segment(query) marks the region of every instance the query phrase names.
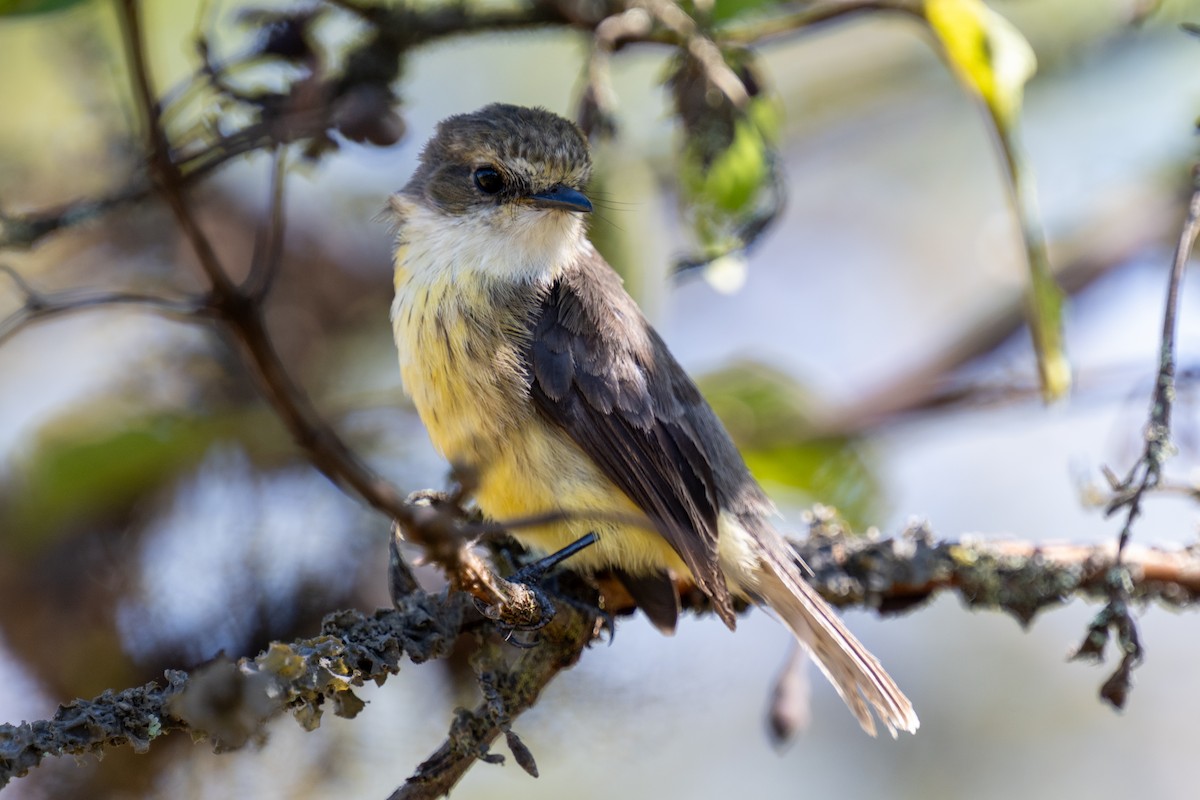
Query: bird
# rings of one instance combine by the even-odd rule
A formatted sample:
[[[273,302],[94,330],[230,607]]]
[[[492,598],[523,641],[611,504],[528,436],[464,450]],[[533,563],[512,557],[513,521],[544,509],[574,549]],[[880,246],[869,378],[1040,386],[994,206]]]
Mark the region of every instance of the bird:
[[[805,579],[805,567],[774,523],[779,513],[749,470],[722,423],[587,236],[585,220],[594,207],[586,194],[592,166],[588,140],[574,123],[546,109],[497,103],[440,121],[408,183],[388,199],[388,213],[395,225],[393,327],[403,383],[436,449],[452,464],[473,471],[475,504],[485,517],[496,522],[547,515],[550,522],[511,531],[521,543],[541,553],[570,552],[569,567],[585,574],[606,571],[618,577],[650,618],[666,631],[674,628],[679,605],[674,578],[689,579],[710,599],[713,610],[731,630],[736,627],[735,600],[767,606],[807,650],[867,733],[876,735],[876,717],[891,734],[916,731],[920,722],[908,697]]]

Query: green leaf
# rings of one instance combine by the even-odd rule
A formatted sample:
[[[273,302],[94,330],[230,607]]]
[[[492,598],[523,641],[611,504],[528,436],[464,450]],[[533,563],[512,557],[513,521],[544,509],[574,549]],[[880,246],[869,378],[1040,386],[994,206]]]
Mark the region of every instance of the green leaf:
[[[44,14],[62,11],[84,3],[89,0],[0,0],[0,17]]]
[[[706,398],[741,447],[766,448],[781,440],[801,440],[810,438],[814,430],[811,421],[813,400],[805,388],[787,374],[773,367],[753,361],[742,361],[704,376],[698,382]]]
[[[881,484],[874,474],[860,441],[840,437],[819,437],[812,423],[812,399],[808,392],[790,376],[765,365],[746,362],[706,376],[699,382],[703,392],[730,432],[754,476],[772,492],[790,491],[799,495],[796,500],[809,503],[816,502],[836,507],[854,529],[861,529],[878,520],[881,504]]]
[[[747,116],[735,121],[732,140],[710,160],[706,168],[704,162],[710,155],[693,144],[685,155],[685,169],[684,178],[686,186],[697,202],[709,207],[715,212],[735,213],[744,209],[763,185],[769,173],[767,140],[763,133]]]
[[[680,172],[680,178],[692,223],[706,255],[715,256],[744,245],[740,231],[747,219],[755,214],[774,186],[775,166],[773,143],[779,124],[779,107],[773,99],[758,96],[748,102],[746,113],[734,116],[729,141],[715,141],[711,138],[693,137],[684,149]]]
[[[781,444],[768,449],[745,449],[742,454],[755,477],[769,489],[782,488],[798,492],[802,501],[833,506],[853,530],[863,530],[879,521],[881,510],[881,485],[856,442],[843,438]]]
[[[714,0],[708,18],[709,23],[722,23],[753,13],[765,11],[773,7],[786,5],[778,0]]]

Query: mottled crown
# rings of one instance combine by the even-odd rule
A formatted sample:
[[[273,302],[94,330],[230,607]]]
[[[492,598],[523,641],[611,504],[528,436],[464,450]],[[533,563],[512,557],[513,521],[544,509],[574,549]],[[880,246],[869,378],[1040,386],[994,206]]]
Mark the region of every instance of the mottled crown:
[[[419,168],[402,192],[412,197],[427,199],[449,213],[464,213],[474,207],[504,203],[560,185],[582,190],[590,177],[591,163],[588,144],[580,130],[570,121],[547,110],[496,103],[474,112],[450,117],[440,123],[435,134],[422,151]],[[505,191],[491,197],[481,196],[472,184],[472,175],[481,168],[495,169],[504,179]]]

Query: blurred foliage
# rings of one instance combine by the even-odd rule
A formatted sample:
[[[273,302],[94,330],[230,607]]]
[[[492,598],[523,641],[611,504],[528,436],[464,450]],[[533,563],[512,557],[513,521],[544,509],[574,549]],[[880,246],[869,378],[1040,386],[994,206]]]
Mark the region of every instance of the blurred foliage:
[[[667,81],[683,131],[684,141],[679,163],[679,179],[686,217],[700,243],[700,253],[680,264],[683,269],[704,265],[729,254],[741,252],[752,245],[783,208],[775,146],[782,124],[782,105],[766,90],[753,54],[747,49],[730,49],[721,53],[729,69],[725,80],[737,82],[742,90],[719,84],[712,65],[685,51],[679,54]]]
[[[768,11],[773,7],[784,5],[783,0],[712,0],[707,16],[712,23],[717,24],[730,21],[741,17]]]
[[[60,11],[87,2],[87,0],[0,0],[0,17],[6,16],[33,15]]]
[[[118,422],[103,413],[71,413],[47,424],[24,458],[0,486],[0,528],[6,532],[3,545],[15,551],[46,547],[52,543],[48,540],[74,531],[81,525],[110,516],[170,485],[177,477],[195,467],[216,443],[233,440],[252,454],[272,458],[292,451],[281,429],[265,411],[226,416],[162,413]]]
[[[752,362],[741,362],[705,376],[698,382],[705,396],[729,430],[755,477],[768,486],[788,489],[800,494],[802,502],[833,505],[854,530],[864,530],[879,519],[882,509],[882,487],[870,464],[861,442],[850,438],[816,438],[812,422],[814,398],[792,377],[770,366]]]

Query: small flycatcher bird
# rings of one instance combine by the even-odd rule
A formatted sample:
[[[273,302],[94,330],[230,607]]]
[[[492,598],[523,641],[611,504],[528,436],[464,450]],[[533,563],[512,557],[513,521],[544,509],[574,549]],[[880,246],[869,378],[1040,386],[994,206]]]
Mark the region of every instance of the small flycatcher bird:
[[[418,169],[404,188],[389,199],[397,225],[392,321],[404,385],[442,456],[476,473],[475,501],[487,517],[499,521],[563,511],[561,521],[512,531],[522,543],[552,554],[593,533],[594,543],[570,558],[579,571],[612,570],[657,625],[672,630],[679,608],[672,575],[693,579],[730,630],[735,627],[734,597],[768,606],[806,647],[868,734],[876,733],[872,710],[893,735],[919,727],[912,705],[881,666],[807,582],[794,551],[771,524],[776,509],[750,474],[724,427],[586,235],[584,219],[593,206],[584,192],[592,170],[588,143],[575,124],[546,110],[497,104],[444,120],[422,152]]]

